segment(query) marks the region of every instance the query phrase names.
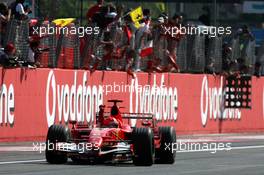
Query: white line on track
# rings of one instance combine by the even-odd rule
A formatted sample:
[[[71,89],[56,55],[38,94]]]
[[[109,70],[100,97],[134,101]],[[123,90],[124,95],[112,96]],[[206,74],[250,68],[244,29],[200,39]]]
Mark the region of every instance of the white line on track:
[[[44,159],[40,159],[42,160],[28,160],[14,161],[0,162],[0,165],[15,164],[27,163],[42,162],[47,161]]]
[[[259,145],[255,146],[246,146],[236,147],[232,147],[232,150],[240,150],[247,149],[251,149],[264,148],[264,145]]]
[[[247,146],[235,147],[231,147],[231,149],[229,150],[221,150],[223,151],[227,151],[238,150],[253,149],[264,148],[264,145],[258,145],[256,146]],[[185,153],[200,152],[209,152],[216,151],[214,150],[210,150],[207,149],[203,150],[181,150],[176,152],[179,153]],[[220,151],[220,150],[216,150],[217,151],[221,152]]]
[[[36,149],[32,147],[18,146],[0,146],[0,152],[33,152],[37,151],[39,152],[38,150],[34,150]]]

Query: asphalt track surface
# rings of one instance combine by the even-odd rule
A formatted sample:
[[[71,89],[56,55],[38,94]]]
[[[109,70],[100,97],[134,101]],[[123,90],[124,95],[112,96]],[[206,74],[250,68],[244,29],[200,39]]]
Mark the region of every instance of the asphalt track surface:
[[[34,175],[51,175],[55,174],[72,175],[84,174],[89,175],[133,175],[137,174],[144,175],[264,175],[264,135],[216,135],[214,136],[200,136],[179,138],[179,141],[194,143],[194,142],[201,143],[231,143],[231,150],[218,151],[214,154],[207,150],[185,150],[177,152],[176,160],[175,164],[171,165],[156,164],[150,167],[136,167],[131,162],[113,165],[112,164],[98,165],[80,165],[74,164],[70,161],[64,165],[51,165],[45,162],[44,154],[32,149],[33,142],[20,144],[2,143],[0,145],[0,174],[6,174],[11,175],[15,174]]]

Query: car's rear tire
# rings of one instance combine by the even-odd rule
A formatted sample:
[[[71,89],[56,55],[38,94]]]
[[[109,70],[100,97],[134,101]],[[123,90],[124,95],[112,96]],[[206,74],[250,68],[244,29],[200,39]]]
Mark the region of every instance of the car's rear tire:
[[[157,151],[156,157],[157,163],[166,164],[172,164],[175,162],[176,152],[177,151],[172,150],[172,146],[175,142],[176,144],[176,132],[174,127],[170,127],[168,126],[166,127],[159,127],[159,132],[161,141],[160,142],[160,147]]]
[[[49,128],[46,141],[46,151],[45,153],[47,162],[53,164],[61,164],[66,163],[68,159],[67,154],[67,153],[56,151],[56,143],[59,142],[67,142],[71,139],[71,135],[69,129],[61,125],[53,125]]]
[[[136,128],[133,130],[132,137],[133,141],[134,151],[133,163],[137,166],[151,166],[154,162],[155,155],[154,140],[154,136],[153,132],[151,128]]]

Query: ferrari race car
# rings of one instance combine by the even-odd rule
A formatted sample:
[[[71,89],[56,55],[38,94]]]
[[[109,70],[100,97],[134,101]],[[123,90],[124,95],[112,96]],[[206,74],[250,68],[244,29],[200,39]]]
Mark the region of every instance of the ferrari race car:
[[[154,162],[166,164],[174,164],[176,153],[167,148],[168,145],[176,142],[176,130],[172,127],[157,127],[154,116],[151,114],[127,113],[121,113],[117,103],[123,102],[120,100],[109,100],[108,102],[114,103],[109,112],[105,112],[105,106],[102,105],[98,108],[100,109],[96,116],[96,120],[93,125],[73,121],[69,122],[72,126],[71,130],[70,128],[60,125],[52,125],[48,130],[46,142],[46,159],[48,163],[55,164],[62,164],[67,162],[68,158],[71,158],[73,162],[79,163],[83,162],[106,163],[106,162],[115,163],[130,161],[139,166],[151,166]],[[137,119],[140,123],[140,127],[130,127],[130,119]]]

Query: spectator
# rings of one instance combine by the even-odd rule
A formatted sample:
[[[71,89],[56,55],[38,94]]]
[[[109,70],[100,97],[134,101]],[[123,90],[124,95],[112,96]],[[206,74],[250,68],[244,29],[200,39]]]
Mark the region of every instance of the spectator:
[[[163,13],[158,17],[157,22],[157,24],[153,26],[152,31],[153,39],[154,55],[155,55],[152,61],[148,65],[150,71],[155,71],[160,72],[161,70],[161,68],[160,68],[163,63],[164,66],[164,62],[162,62],[163,58],[165,57],[166,53],[167,38],[165,34],[165,26],[169,25],[168,24],[168,18],[167,14]],[[159,70],[155,70],[154,68],[155,67]]]
[[[131,9],[124,14],[126,14],[124,18],[126,28],[127,28],[126,32],[129,39],[128,42],[130,49],[133,49],[134,51],[135,47],[135,40],[137,29],[129,14],[130,14],[130,13],[132,9]]]
[[[180,71],[179,67],[176,62],[177,59],[176,58],[178,44],[180,41],[181,37],[182,37],[180,33],[177,33],[176,36],[171,34],[167,35],[168,46],[167,47],[167,53],[168,65],[166,69],[166,71],[172,71],[170,70],[175,69],[176,72],[178,72]],[[180,15],[175,14],[171,20],[169,21],[168,25],[169,27],[179,29],[182,24],[182,16]]]
[[[134,68],[136,72],[141,71],[141,59],[140,55],[143,48],[144,47],[150,47],[149,42],[150,44],[150,40],[152,40],[150,28],[151,20],[151,14],[149,9],[144,9],[143,12],[143,18],[141,22],[141,26],[138,29],[135,34],[135,42],[136,56]],[[148,44],[149,46],[146,45]]]
[[[222,70],[226,72],[228,72],[231,61],[232,52],[232,48],[228,46],[228,43],[226,42],[225,41],[222,47]]]
[[[255,64],[255,68],[254,75],[258,77],[262,76],[261,75],[261,65],[262,67],[261,62],[257,61]]]
[[[249,69],[251,68],[247,65],[246,64],[245,59],[241,58],[237,59],[237,61],[240,75],[241,74],[249,74]]]
[[[13,44],[12,43],[8,43],[10,44],[7,44],[5,48],[3,49],[5,50],[0,50],[0,65],[5,66],[9,66],[10,64],[10,59],[14,57],[16,52],[16,50]]]
[[[125,13],[126,14],[128,14],[124,16],[124,20],[125,24],[123,28],[123,30],[125,33],[124,41],[125,45],[125,63],[126,63],[125,67],[125,71],[134,78],[135,78],[135,75],[133,71],[133,64],[136,57],[135,46],[135,34],[137,29],[136,28],[129,14],[131,10],[130,10]]]
[[[4,39],[5,37],[7,24],[10,18],[10,14],[7,6],[5,3],[0,3],[0,33],[1,37],[0,38],[1,39],[0,43],[1,41],[0,45],[3,46],[4,44]]]
[[[0,3],[0,20],[3,21],[9,21],[9,17],[10,18],[8,6],[4,3]]]
[[[116,8],[111,4],[107,4],[109,5],[103,6],[101,7],[99,12],[94,15],[92,19],[92,23],[96,24],[96,26],[97,26],[102,30],[103,30],[110,24],[115,21],[115,20],[117,16]]]
[[[118,5],[116,9],[117,13],[116,19],[115,19],[118,23],[119,21],[119,25],[121,23],[123,14],[124,14],[124,5],[120,4],[121,5]]]
[[[253,35],[250,31],[248,26],[246,25],[245,25],[241,28],[239,29],[235,37],[238,38],[239,46],[239,50],[241,54],[239,62],[244,64],[245,66],[250,67],[254,66],[255,65],[250,65],[254,58],[252,56],[250,52],[248,52],[248,47],[250,47],[251,41],[252,43],[255,39]]]
[[[237,60],[232,60],[229,65],[229,67],[228,74],[231,75],[235,75],[239,74],[239,66]]]
[[[24,4],[25,0],[16,0],[15,2],[10,5],[11,13],[12,17],[15,19],[19,20],[23,20],[28,19],[28,14],[32,13],[31,12],[31,10],[28,6],[24,6]]]
[[[206,66],[205,69],[205,73],[210,74],[214,74],[214,76],[216,71],[215,70],[215,66],[214,62],[212,62]]]
[[[201,9],[205,12],[199,17],[199,21],[204,25],[209,26],[211,25],[210,10],[209,7],[204,7]]]
[[[242,43],[244,42],[242,41],[254,41],[255,39],[248,26],[246,25],[244,25],[240,28],[239,28],[235,36],[235,38],[239,38],[241,44]]]
[[[88,22],[88,23],[92,22],[93,18],[94,18],[95,14],[99,13],[104,3],[104,0],[97,0],[97,4],[91,7],[88,11],[86,15]]]
[[[37,37],[35,40],[35,38],[31,40],[30,43],[29,53],[28,56],[27,63],[29,67],[36,67],[36,59],[37,61],[40,54],[39,45],[40,45],[40,41]]]
[[[159,16],[164,18],[164,23],[167,24],[169,20],[168,15],[168,14],[164,12]]]

